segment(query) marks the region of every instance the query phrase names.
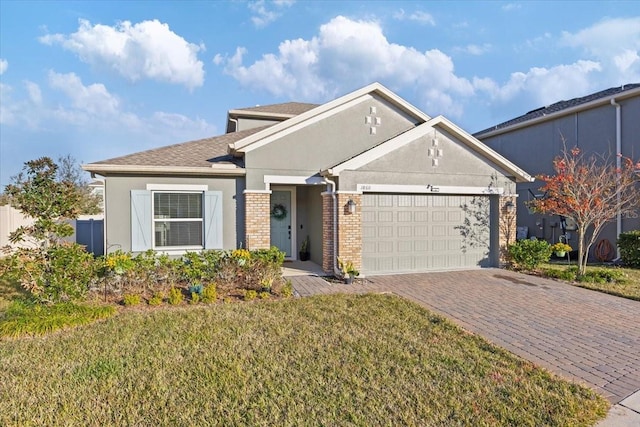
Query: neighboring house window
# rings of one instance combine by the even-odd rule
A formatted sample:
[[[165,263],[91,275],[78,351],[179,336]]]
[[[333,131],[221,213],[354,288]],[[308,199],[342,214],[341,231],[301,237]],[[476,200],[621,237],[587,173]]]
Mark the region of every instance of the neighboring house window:
[[[173,247],[203,247],[203,225],[202,192],[193,193],[179,192],[153,192],[153,205],[154,219],[153,223],[154,239],[154,247],[158,248]]]
[[[138,252],[153,249],[168,251],[174,251],[200,249],[219,249],[223,248],[222,231],[222,191],[177,191],[170,188],[166,190],[131,190],[131,251]]]

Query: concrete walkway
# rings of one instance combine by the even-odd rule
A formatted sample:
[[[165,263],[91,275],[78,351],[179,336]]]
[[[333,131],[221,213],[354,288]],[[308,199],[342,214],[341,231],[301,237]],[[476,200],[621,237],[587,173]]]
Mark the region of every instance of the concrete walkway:
[[[630,396],[640,390],[640,302],[634,301],[580,288],[559,282],[498,269],[484,269],[452,272],[380,276],[359,280],[353,285],[331,284],[318,277],[299,276],[291,279],[298,294],[302,296],[340,292],[391,292],[416,302],[432,311],[446,316],[466,329],[482,336],[494,343],[563,377],[588,385],[602,394],[614,404],[631,402],[630,406],[622,407],[631,411],[631,416],[640,414],[637,395]],[[627,425],[622,423],[602,425]]]

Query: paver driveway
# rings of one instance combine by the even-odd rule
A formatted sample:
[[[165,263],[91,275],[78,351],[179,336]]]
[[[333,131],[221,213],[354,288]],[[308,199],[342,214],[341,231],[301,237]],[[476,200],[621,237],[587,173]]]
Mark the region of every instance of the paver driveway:
[[[615,404],[640,388],[640,302],[624,299],[550,280],[498,269],[483,269],[464,271],[386,276],[375,276],[352,285],[330,284],[314,277],[291,277],[295,289],[302,296],[324,293],[343,292],[391,292],[416,302],[455,321],[463,327],[520,356],[567,378],[583,382],[599,391]]]

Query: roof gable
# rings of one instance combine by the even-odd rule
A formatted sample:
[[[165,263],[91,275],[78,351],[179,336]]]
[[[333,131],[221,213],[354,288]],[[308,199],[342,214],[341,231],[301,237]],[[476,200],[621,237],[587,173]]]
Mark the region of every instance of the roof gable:
[[[430,117],[406,101],[401,98],[379,83],[374,83],[305,112],[299,115],[265,129],[248,137],[230,144],[229,147],[232,152],[243,153],[263,146],[282,136],[290,133],[300,128],[317,122],[330,115],[338,113],[362,101],[362,98],[368,95],[377,95],[394,105],[407,114],[421,122],[428,121]]]
[[[469,149],[481,157],[512,175],[518,182],[533,182],[533,177],[499,154],[463,130],[443,116],[438,116],[408,131],[370,149],[356,156],[322,172],[326,175],[338,176],[342,171],[358,169],[431,133],[435,128],[453,135]]]

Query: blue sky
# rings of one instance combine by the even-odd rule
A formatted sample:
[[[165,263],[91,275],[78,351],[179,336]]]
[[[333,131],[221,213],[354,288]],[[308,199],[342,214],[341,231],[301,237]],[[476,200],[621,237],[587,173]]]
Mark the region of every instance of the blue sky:
[[[633,1],[454,2],[316,1],[188,1],[46,2],[0,0],[0,184],[3,188],[28,160],[47,155],[55,158],[68,154],[86,163],[170,144],[224,133],[227,109],[291,101],[322,103],[377,80],[431,116],[442,114],[472,133],[562,99],[568,99],[627,83],[640,82],[640,3]]]

